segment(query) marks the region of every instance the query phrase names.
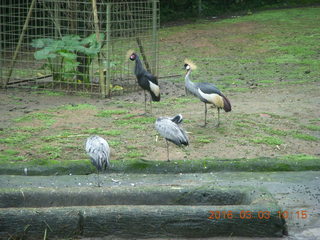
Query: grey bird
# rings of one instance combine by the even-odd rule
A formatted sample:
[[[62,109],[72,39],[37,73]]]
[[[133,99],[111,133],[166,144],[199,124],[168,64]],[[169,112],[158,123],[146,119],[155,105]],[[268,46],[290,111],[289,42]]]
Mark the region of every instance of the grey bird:
[[[134,72],[136,76],[139,86],[144,90],[145,100],[145,113],[146,111],[146,104],[147,98],[146,91],[150,92],[151,97],[150,102],[151,108],[152,106],[152,101],[160,101],[160,90],[157,78],[146,70],[144,69],[141,61],[139,57],[136,53],[131,50],[129,50],[127,54],[127,55],[131,61],[135,61],[135,67]]]
[[[100,185],[99,172],[104,171],[109,167],[110,167],[110,161],[109,163],[110,155],[110,150],[109,145],[105,139],[99,136],[91,136],[87,138],[85,149],[91,160],[91,163],[96,167],[98,174],[98,187],[102,186]]]
[[[207,104],[212,104],[217,108],[218,114],[218,121],[217,126],[219,126],[220,122],[220,109],[224,109],[225,113],[231,111],[231,104],[227,97],[224,95],[222,93],[218,88],[211,83],[196,83],[191,81],[190,79],[190,75],[192,70],[196,69],[196,67],[192,62],[192,61],[186,59],[185,62],[184,67],[187,71],[185,78],[185,86],[186,90],[193,94],[195,96],[199,98],[205,105],[205,113],[204,126],[206,126],[207,122]]]
[[[178,146],[182,146],[183,145],[188,146],[189,144],[189,140],[187,134],[183,128],[179,125],[182,121],[183,119],[181,114],[180,114],[173,117],[160,117],[156,120],[155,125],[156,130],[158,131],[161,136],[165,138],[166,142],[167,150],[167,160],[170,161],[169,156],[169,145],[168,141],[172,142],[173,143]]]

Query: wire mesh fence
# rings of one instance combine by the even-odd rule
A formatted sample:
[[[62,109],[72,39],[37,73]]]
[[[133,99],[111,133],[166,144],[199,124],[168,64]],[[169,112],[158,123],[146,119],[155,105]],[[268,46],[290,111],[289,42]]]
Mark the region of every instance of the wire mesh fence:
[[[133,49],[141,55],[146,66],[153,74],[157,75],[158,69],[158,39],[159,17],[159,0],[106,0],[97,2],[82,0],[2,0],[0,4],[0,75],[2,86],[9,87],[19,87],[41,89],[48,89],[56,91],[81,92],[106,95],[110,94],[119,94],[123,92],[135,90],[137,86],[132,70],[132,62],[126,61],[125,56],[128,49]]]

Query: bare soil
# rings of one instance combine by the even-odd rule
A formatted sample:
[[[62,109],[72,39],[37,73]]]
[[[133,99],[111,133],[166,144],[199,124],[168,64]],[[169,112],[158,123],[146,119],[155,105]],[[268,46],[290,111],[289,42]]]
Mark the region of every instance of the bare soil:
[[[190,137],[190,146],[184,150],[170,144],[170,156],[171,160],[184,159],[200,159],[205,158],[228,159],[240,158],[273,157],[298,154],[320,155],[319,140],[311,141],[295,137],[293,133],[302,133],[320,138],[320,131],[309,130],[305,127],[310,124],[319,126],[320,112],[320,90],[318,82],[302,85],[289,85],[250,89],[246,92],[231,92],[225,93],[231,101],[233,110],[229,113],[221,112],[221,125],[216,127],[217,120],[216,109],[209,108],[208,115],[208,125],[203,128],[204,110],[204,104],[199,101],[192,96],[185,96],[184,88],[182,83],[173,83],[167,80],[162,80],[161,84],[162,94],[162,101],[158,104],[154,103],[151,117],[168,116],[181,113],[186,121],[183,125]],[[121,142],[112,148],[112,156],[113,160],[125,159],[131,148],[140,153],[143,160],[166,160],[166,144],[160,137],[156,142],[156,132],[152,123],[143,123],[142,129],[116,125],[116,120],[123,119],[123,115],[114,115],[108,118],[95,117],[98,111],[112,109],[125,109],[132,115],[130,119],[146,117],[140,115],[144,110],[144,96],[142,91],[114,97],[110,99],[104,99],[65,95],[61,96],[52,96],[33,91],[11,90],[0,90],[1,107],[0,112],[0,127],[3,131],[10,127],[29,126],[40,126],[41,122],[36,121],[17,123],[12,120],[25,115],[37,112],[49,112],[57,116],[55,123],[49,128],[41,132],[39,136],[31,136],[34,138],[53,135],[62,130],[68,130],[81,133],[84,129],[97,128],[108,130],[119,129],[124,132],[119,136],[105,136],[108,140]],[[86,158],[84,151],[76,151],[65,146],[61,155],[58,159]],[[65,105],[90,104],[96,106],[96,109],[66,110],[60,110],[55,107]],[[86,136],[81,134],[75,137],[73,143],[81,149]],[[277,144],[255,141],[267,137],[281,139],[281,143]],[[35,154],[32,148],[28,150],[22,150],[22,154],[26,156]],[[270,129],[277,130],[288,134],[274,134]],[[2,150],[6,148],[4,144],[0,146]]]

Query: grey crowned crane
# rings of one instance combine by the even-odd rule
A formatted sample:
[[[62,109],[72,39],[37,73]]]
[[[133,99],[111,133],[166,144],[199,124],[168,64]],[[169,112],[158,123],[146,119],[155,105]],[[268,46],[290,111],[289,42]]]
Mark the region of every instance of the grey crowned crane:
[[[109,145],[105,139],[99,136],[92,136],[88,138],[87,139],[85,149],[91,160],[91,163],[96,167],[98,174],[98,187],[101,187],[100,183],[99,174],[100,171],[105,171],[110,165],[109,158],[110,160],[110,150]]]
[[[160,101],[160,89],[158,83],[157,77],[156,77],[143,68],[142,62],[141,61],[139,57],[133,50],[129,50],[127,54],[127,55],[131,61],[135,61],[135,66],[134,73],[136,76],[139,86],[144,90],[145,100],[145,113],[146,111],[146,106],[147,98],[146,91],[150,92],[151,97],[150,102],[151,108],[152,106],[152,101]]]
[[[223,95],[219,89],[212,84],[210,83],[196,83],[191,81],[190,79],[190,75],[192,70],[196,69],[196,65],[193,64],[191,60],[186,59],[185,61],[184,68],[187,70],[185,78],[185,84],[186,90],[190,92],[195,96],[199,98],[205,105],[205,113],[204,126],[206,126],[207,122],[207,104],[212,104],[217,108],[218,116],[218,121],[217,126],[219,126],[220,122],[220,109],[224,109],[225,113],[231,111],[231,104],[227,97]]]
[[[189,140],[187,135],[183,128],[179,125],[182,121],[183,119],[181,114],[180,114],[171,118],[169,117],[160,117],[156,120],[155,125],[156,130],[158,131],[161,136],[165,138],[166,142],[167,150],[167,160],[170,161],[169,156],[169,145],[168,141],[172,142],[173,143],[178,146],[182,146],[183,145],[188,146],[189,144]]]

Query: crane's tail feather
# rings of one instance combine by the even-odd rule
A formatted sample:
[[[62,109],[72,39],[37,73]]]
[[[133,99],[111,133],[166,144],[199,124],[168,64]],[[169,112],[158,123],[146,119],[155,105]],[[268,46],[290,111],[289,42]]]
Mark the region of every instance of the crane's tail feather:
[[[161,98],[160,93],[157,97],[151,90],[150,92],[152,100],[153,101],[159,102]]]
[[[223,108],[225,111],[226,112],[230,112],[232,108],[231,105],[231,104],[228,98],[224,96],[222,96],[223,100]]]

